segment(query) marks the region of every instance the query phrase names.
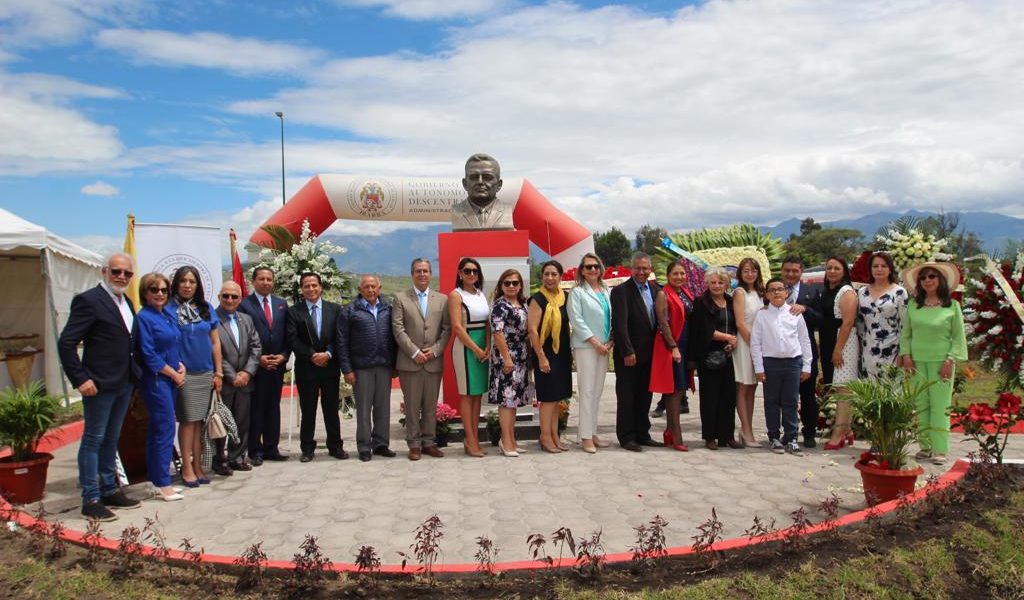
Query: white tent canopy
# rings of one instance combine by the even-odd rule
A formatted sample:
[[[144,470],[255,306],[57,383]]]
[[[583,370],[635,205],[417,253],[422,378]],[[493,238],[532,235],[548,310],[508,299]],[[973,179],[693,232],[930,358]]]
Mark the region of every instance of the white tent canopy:
[[[37,334],[44,353],[37,355],[37,362],[42,361],[42,371],[48,394],[64,394],[65,382],[57,350],[57,338],[68,317],[73,296],[97,284],[101,277],[102,257],[54,234],[5,210],[0,209],[0,337],[24,334]]]

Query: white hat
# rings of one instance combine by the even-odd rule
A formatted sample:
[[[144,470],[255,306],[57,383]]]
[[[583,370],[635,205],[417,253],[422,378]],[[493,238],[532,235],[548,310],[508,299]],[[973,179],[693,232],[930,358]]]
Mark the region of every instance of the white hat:
[[[949,289],[951,292],[956,290],[960,284],[960,273],[957,267],[953,263],[947,262],[942,262],[930,261],[915,265],[904,270],[901,275],[904,286],[908,291],[912,295],[916,294],[917,278],[921,270],[925,268],[932,268],[941,274],[945,279]]]

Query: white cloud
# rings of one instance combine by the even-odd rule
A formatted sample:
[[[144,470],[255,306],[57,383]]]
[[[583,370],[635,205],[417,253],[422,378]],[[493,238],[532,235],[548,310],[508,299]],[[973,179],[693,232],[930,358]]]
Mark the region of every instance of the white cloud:
[[[78,41],[99,22],[123,23],[135,21],[153,8],[141,0],[4,0],[0,5],[0,47],[29,47],[47,44],[70,44]]]
[[[221,69],[241,74],[289,73],[307,68],[322,55],[320,51],[287,43],[267,41],[255,38],[234,37],[214,32],[195,32],[186,34],[162,30],[108,29],[99,32],[94,39],[98,46],[116,50],[141,63],[155,63],[161,65]]]
[[[616,5],[592,10],[561,2],[526,8],[454,30],[444,51],[431,55],[398,54],[329,61],[302,87],[284,89],[272,98],[235,102],[229,109],[242,114],[266,114],[283,106],[292,122],[346,131],[372,142],[358,148],[376,172],[392,169],[395,156],[424,175],[457,175],[465,156],[481,149],[497,156],[507,176],[524,175],[594,229],[615,222],[628,228],[661,220],[676,228],[743,220],[773,222],[810,212],[825,219],[887,208],[995,209],[1022,215],[1019,199],[1024,193],[1024,140],[1014,133],[1024,128],[1024,80],[1016,75],[1024,55],[1024,4],[1008,1],[826,2],[809,0],[728,2],[714,0],[661,18]],[[341,148],[334,160],[345,172],[353,148]]]
[[[120,189],[108,183],[101,181],[97,181],[93,183],[83,186],[80,191],[83,195],[98,196],[116,196],[120,194]]]
[[[336,0],[343,5],[357,7],[381,8],[386,15],[412,20],[429,20],[479,16],[493,13],[508,4],[508,0]]]
[[[72,98],[119,98],[123,95],[116,90],[83,83],[61,77],[38,74],[12,74],[0,71],[0,129],[5,135],[5,142],[0,145],[0,174],[30,176],[46,173],[75,172],[107,168],[121,156],[122,147],[116,128],[97,123],[80,111],[67,105]]]

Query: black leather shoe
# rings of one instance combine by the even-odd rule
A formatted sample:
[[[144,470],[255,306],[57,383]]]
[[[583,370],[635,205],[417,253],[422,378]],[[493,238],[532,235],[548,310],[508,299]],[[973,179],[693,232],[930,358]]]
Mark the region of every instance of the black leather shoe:
[[[329,454],[332,457],[339,460],[345,460],[349,458],[349,454],[342,449],[334,451],[330,451]]]
[[[304,453],[301,455],[300,462],[303,463],[307,463],[312,461],[313,459],[313,454],[309,453],[310,454]]]
[[[690,408],[688,404],[683,404],[680,409],[680,413],[683,414],[689,414],[690,412]]]
[[[655,447],[663,447],[664,443],[657,441],[653,439],[649,439],[639,442],[642,446]]]
[[[264,460],[276,462],[283,462],[289,460],[290,456],[279,454],[273,455],[268,455],[264,457]]]
[[[242,462],[232,461],[227,465],[232,469],[236,471],[252,471],[252,465],[247,462]]]
[[[641,445],[637,442],[629,441],[630,442],[625,442],[621,444],[622,448],[628,451],[637,452],[641,452],[643,449]]]
[[[263,466],[262,465],[264,461],[263,457],[257,456],[256,456],[251,459],[251,464],[255,467]],[[309,461],[304,461],[307,462]]]
[[[119,490],[112,494],[100,497],[100,502],[105,506],[109,508],[128,509],[138,508],[140,506],[140,502],[126,496],[123,491]]]
[[[213,471],[217,474],[221,476],[228,477],[233,475],[233,469],[222,463],[214,466]]]
[[[374,454],[390,458],[396,456],[396,452],[385,446],[379,446],[373,450],[373,454]]]
[[[360,451],[359,454],[359,460],[365,462],[366,462],[370,461],[372,457],[372,453],[369,451]]]
[[[803,446],[806,448],[811,449],[816,447],[816,442],[814,436],[803,436]]]

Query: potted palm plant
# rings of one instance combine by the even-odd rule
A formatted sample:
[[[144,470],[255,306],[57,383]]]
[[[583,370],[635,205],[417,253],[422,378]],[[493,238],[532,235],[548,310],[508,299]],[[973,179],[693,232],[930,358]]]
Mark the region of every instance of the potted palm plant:
[[[42,499],[49,462],[53,459],[52,455],[35,451],[39,442],[45,436],[55,420],[58,402],[55,398],[45,395],[42,381],[35,381],[25,386],[5,389],[0,393],[0,446],[10,446],[10,455],[0,459],[0,491],[11,503],[30,503]]]
[[[909,494],[914,490],[917,478],[923,473],[923,468],[909,461],[911,445],[918,441],[916,399],[931,383],[917,381],[901,368],[888,367],[874,379],[859,379],[845,384],[846,388],[837,398],[849,402],[855,417],[861,420],[866,434],[872,442],[873,451],[864,452],[854,466],[861,472],[866,501],[870,505],[898,498],[900,494]]]

